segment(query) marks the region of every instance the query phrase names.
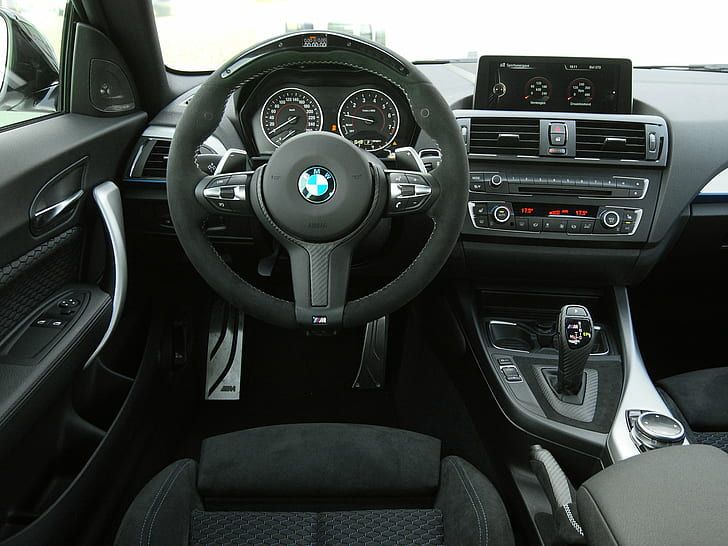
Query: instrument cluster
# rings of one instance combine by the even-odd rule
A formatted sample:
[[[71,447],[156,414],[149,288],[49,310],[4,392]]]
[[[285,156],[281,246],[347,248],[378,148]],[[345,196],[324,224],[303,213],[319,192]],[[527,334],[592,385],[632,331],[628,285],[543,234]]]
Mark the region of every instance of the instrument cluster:
[[[401,91],[387,82],[367,73],[339,70],[314,70],[281,70],[263,80],[244,102],[241,111],[241,121],[246,133],[250,133],[258,151],[262,154],[270,153],[294,136],[309,131],[327,131],[339,134],[363,150],[383,155],[398,147],[411,145],[414,141],[416,126],[410,112],[408,104]]]

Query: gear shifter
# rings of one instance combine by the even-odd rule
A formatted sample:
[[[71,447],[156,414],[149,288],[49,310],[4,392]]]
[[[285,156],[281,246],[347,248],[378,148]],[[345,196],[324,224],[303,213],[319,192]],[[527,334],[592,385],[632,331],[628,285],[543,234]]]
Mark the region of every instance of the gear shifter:
[[[565,305],[560,312],[557,327],[557,346],[559,354],[557,377],[555,389],[560,395],[577,395],[581,389],[585,366],[593,343],[593,324],[592,319],[587,308],[579,305]]]

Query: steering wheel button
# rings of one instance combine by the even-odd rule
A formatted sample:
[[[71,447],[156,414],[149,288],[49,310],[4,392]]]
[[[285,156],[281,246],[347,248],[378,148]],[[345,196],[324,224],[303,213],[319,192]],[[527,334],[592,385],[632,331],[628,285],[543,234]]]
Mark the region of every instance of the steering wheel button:
[[[405,201],[407,210],[413,210],[419,208],[423,203],[426,198],[427,197],[413,197],[411,198],[410,198]]]
[[[206,186],[209,188],[222,186],[227,185],[230,179],[230,176],[226,176],[222,177],[215,178]]]
[[[405,197],[414,196],[415,194],[415,189],[414,185],[410,184],[400,184],[399,187],[402,196]]]
[[[406,174],[405,173],[401,173],[393,172],[394,173],[389,173],[389,179],[391,183],[398,184],[406,184],[408,183],[408,179]]]

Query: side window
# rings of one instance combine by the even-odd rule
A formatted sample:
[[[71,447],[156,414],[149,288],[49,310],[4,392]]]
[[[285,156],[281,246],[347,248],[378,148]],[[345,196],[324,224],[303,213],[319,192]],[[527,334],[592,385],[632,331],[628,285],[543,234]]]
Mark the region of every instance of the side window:
[[[0,0],[0,128],[54,113],[59,110],[61,89],[59,62],[66,5],[66,0]]]

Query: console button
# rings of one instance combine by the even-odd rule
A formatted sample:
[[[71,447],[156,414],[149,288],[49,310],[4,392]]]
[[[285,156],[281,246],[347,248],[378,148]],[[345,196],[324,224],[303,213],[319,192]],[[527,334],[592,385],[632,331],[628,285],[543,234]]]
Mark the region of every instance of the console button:
[[[543,219],[539,218],[530,218],[529,221],[529,231],[536,232],[541,232],[542,230]]]
[[[474,220],[476,226],[482,228],[488,227],[488,217],[484,216],[476,216]]]
[[[493,174],[490,179],[490,185],[494,187],[498,187],[503,183],[503,179],[500,174]]]
[[[582,220],[581,225],[581,232],[584,233],[592,233],[594,228],[594,221],[592,220]]]
[[[563,123],[551,123],[549,126],[549,138],[551,146],[564,146],[566,142],[566,125]]]
[[[629,189],[627,195],[632,198],[638,198],[642,197],[643,191],[644,190],[634,189]]]
[[[500,367],[501,371],[505,378],[507,382],[521,382],[522,378],[518,369],[515,365],[506,365]]]
[[[636,220],[636,213],[632,211],[629,211],[625,210],[624,213],[624,221],[627,222],[635,222]]]
[[[624,189],[630,188],[631,186],[631,180],[623,178],[617,178],[616,181],[617,188]]]
[[[617,186],[615,180],[611,178],[605,178],[602,183],[602,187],[609,189],[616,189]]]
[[[516,228],[519,230],[523,231],[527,231],[530,229],[529,226],[529,220],[528,218],[518,217],[520,218],[516,218]]]
[[[556,147],[550,147],[552,148],[548,148],[548,154],[553,155],[566,155],[567,151],[566,148],[562,147],[554,148]]]
[[[560,219],[548,218],[544,220],[543,227],[543,231],[550,232],[565,232],[567,229],[567,221]]]
[[[581,229],[581,221],[579,220],[569,220],[567,223],[567,231],[570,233],[579,233]]]
[[[608,229],[614,229],[620,224],[621,220],[619,213],[613,210],[608,210],[603,213],[601,217],[601,221],[603,226]]]
[[[480,172],[471,172],[470,175],[470,181],[473,182],[483,182],[485,181],[485,177],[484,173]]]
[[[631,233],[634,228],[635,223],[631,222],[624,221],[620,227],[620,231],[623,233],[627,233],[627,234]]]
[[[496,222],[500,223],[504,223],[508,221],[511,217],[511,210],[507,206],[503,205],[497,205],[493,210],[493,217]]]
[[[473,208],[473,211],[475,215],[487,215],[488,209],[487,211],[487,206],[488,205],[480,203],[482,204],[475,204]]]
[[[470,185],[470,191],[475,192],[484,192],[485,190],[485,184],[482,182],[471,182]]]

